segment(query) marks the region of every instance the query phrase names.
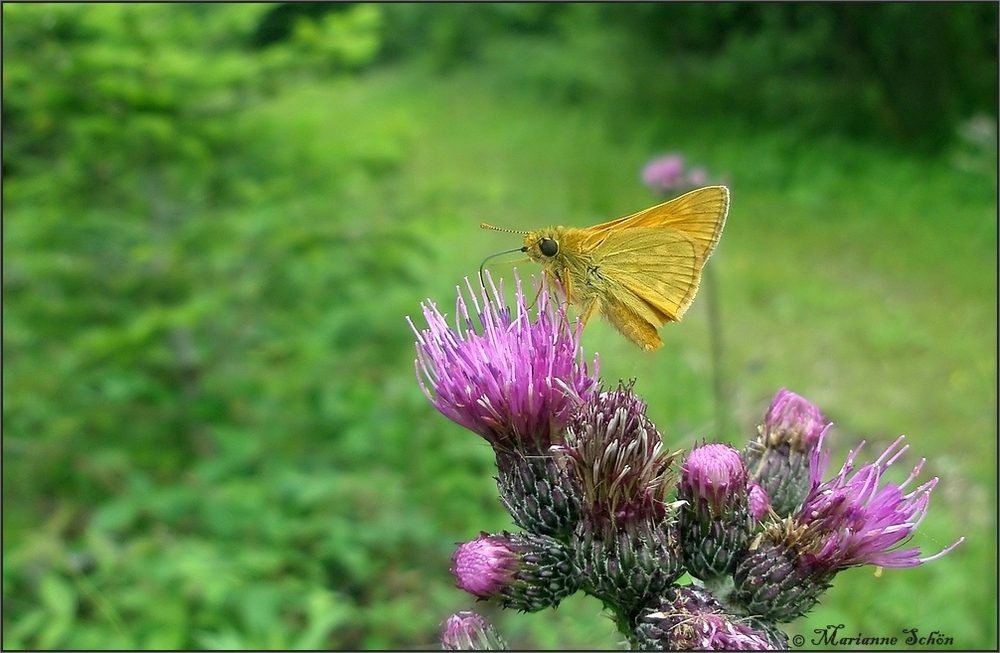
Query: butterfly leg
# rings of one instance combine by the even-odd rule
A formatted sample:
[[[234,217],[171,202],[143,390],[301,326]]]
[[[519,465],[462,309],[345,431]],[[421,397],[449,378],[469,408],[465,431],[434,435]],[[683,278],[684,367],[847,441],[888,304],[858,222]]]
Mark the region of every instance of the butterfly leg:
[[[600,305],[600,301],[596,296],[589,303],[584,311],[583,315],[581,319],[581,323],[582,327],[585,327],[591,317],[596,311]]]

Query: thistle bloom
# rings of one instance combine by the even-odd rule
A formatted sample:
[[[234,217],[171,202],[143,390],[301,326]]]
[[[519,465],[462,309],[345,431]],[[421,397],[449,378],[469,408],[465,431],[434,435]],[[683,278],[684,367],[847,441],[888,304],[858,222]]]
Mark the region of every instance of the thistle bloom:
[[[481,616],[471,611],[461,611],[448,618],[442,637],[442,649],[447,650],[506,650],[507,646],[491,624],[487,623]]]
[[[902,490],[918,475],[924,461],[920,461],[902,485],[882,482],[882,475],[907,449],[901,436],[873,463],[863,465],[855,472],[854,461],[862,446],[850,452],[839,474],[828,482],[822,482],[829,458],[820,441],[811,454],[810,491],[801,508],[796,514],[766,528],[752,550],[739,561],[735,574],[736,596],[748,611],[779,622],[791,621],[811,609],[839,571],[849,567],[869,564],[892,568],[913,567],[946,554],[961,542],[963,537],[936,555],[921,558],[919,548],[899,549],[899,545],[908,540],[927,512],[930,492],[937,483],[936,477],[905,495]]]
[[[517,281],[516,303],[513,309],[504,307],[502,281],[499,292],[487,272],[489,291],[483,286],[480,302],[470,282],[466,279],[473,311],[459,288],[456,310],[456,327],[452,329],[432,301],[422,307],[429,328],[420,331],[410,323],[417,336],[416,370],[422,389],[436,409],[450,419],[484,437],[497,450],[543,454],[560,436],[573,406],[590,399],[598,390],[596,357],[590,374],[579,344],[581,326],[570,326],[564,306],[555,309],[544,284],[539,290],[535,320],[531,316],[519,277]],[[482,324],[482,333],[476,332],[473,316]]]
[[[459,290],[456,310],[457,326],[452,330],[432,301],[422,307],[429,328],[419,331],[410,323],[417,336],[417,376],[426,395],[438,411],[486,439],[494,449],[499,475],[497,479],[501,501],[521,527],[536,533],[563,537],[571,533],[579,518],[579,499],[577,489],[556,466],[549,451],[551,445],[561,442],[572,411],[599,392],[596,356],[591,375],[579,344],[581,325],[570,326],[563,303],[556,308],[545,285],[538,288],[534,321],[518,277],[514,309],[504,307],[502,281],[499,291],[486,272],[490,292],[482,286],[481,303],[467,279],[473,311]],[[481,333],[475,330],[473,313],[482,327]]]
[[[811,457],[811,490],[795,520],[826,540],[814,556],[817,564],[833,569],[870,564],[888,568],[912,567],[945,555],[961,542],[962,538],[935,555],[922,558],[918,547],[904,549],[896,548],[911,538],[914,531],[927,513],[930,495],[939,480],[934,478],[908,493],[903,493],[904,488],[912,482],[922,469],[925,459],[921,460],[902,484],[886,483],[880,486],[884,472],[908,449],[908,445],[900,446],[905,436],[899,436],[874,463],[862,465],[855,473],[854,461],[864,442],[851,452],[838,475],[826,482],[820,482],[828,463],[829,455],[817,446]]]

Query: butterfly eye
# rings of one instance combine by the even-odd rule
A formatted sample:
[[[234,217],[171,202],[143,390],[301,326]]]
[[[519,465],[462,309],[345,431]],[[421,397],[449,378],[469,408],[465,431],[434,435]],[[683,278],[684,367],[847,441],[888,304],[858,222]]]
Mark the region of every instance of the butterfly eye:
[[[558,244],[555,240],[548,238],[542,238],[539,244],[540,251],[544,256],[551,257],[556,255],[559,249]]]

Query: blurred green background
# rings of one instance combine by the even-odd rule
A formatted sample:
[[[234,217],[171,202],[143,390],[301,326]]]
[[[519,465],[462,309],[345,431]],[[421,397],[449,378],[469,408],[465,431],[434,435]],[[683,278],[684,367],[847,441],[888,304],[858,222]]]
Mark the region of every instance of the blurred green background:
[[[719,437],[741,447],[782,385],[818,403],[833,421],[834,465],[863,438],[869,461],[903,432],[912,448],[892,472],[897,482],[925,455],[923,479],[941,477],[914,543],[930,555],[964,534],[966,542],[945,558],[912,570],[847,570],[812,614],[787,627],[793,635],[841,622],[847,635],[900,636],[903,628],[942,632],[956,649],[996,647],[997,341],[997,4],[563,4],[55,5],[3,4],[3,647],[8,648],[436,648],[440,621],[474,602],[454,586],[448,569],[455,542],[513,526],[497,500],[490,447],[432,410],[415,382],[409,314],[421,325],[419,302],[429,297],[444,309],[487,254],[520,245],[519,237],[478,230],[481,220],[516,229],[557,224],[587,226],[657,203],[638,178],[645,161],[665,151],[680,152],[732,186],[732,210],[713,264],[715,292],[704,291],[682,322],[660,330],[666,346],[649,356],[597,321],[582,338],[607,382],[633,377],[665,439],[677,447]],[[577,595],[554,611],[518,616],[479,606],[516,648],[609,648],[620,642],[596,600]],[[719,304],[721,412],[716,420],[708,306]],[[494,260],[493,273],[511,278],[512,264]]]

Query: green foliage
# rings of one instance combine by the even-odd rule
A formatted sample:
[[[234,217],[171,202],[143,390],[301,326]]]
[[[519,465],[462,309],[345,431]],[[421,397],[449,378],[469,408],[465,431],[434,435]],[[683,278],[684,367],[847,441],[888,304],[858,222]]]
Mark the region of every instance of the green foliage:
[[[389,647],[432,638],[444,607],[386,624],[384,615],[405,600],[435,602],[447,567],[433,496],[454,490],[438,481],[440,460],[415,467],[407,451],[439,437],[418,419],[429,412],[411,378],[411,338],[403,320],[427,253],[398,220],[399,205],[373,189],[390,186],[406,154],[406,124],[368,124],[364,140],[345,138],[364,124],[364,111],[328,128],[329,111],[262,101],[270,62],[241,47],[261,10],[256,6],[4,5],[5,160],[4,321],[4,646],[52,648],[262,648]],[[377,49],[378,12],[370,7],[326,19],[313,30],[301,25],[290,47],[317,53],[297,69],[319,71],[326,61],[359,66]]]
[[[384,55],[388,61],[403,58],[422,58],[438,71],[446,71],[480,57],[484,46],[489,40],[506,33],[525,33],[544,34],[553,32],[555,20],[565,11],[561,5],[542,3],[395,3],[385,6],[386,30]]]
[[[419,51],[443,70],[481,58],[492,51],[509,77],[506,88],[529,87],[545,98],[600,103],[615,122],[634,123],[677,112],[692,120],[707,116],[738,119],[753,127],[795,126],[805,138],[835,134],[877,141],[891,140],[904,148],[937,152],[950,145],[957,124],[979,112],[996,113],[997,77],[997,6],[989,3],[926,4],[922,3],[795,3],[783,4],[683,3],[517,4],[487,3],[479,5],[394,5],[387,8],[387,56]]]

